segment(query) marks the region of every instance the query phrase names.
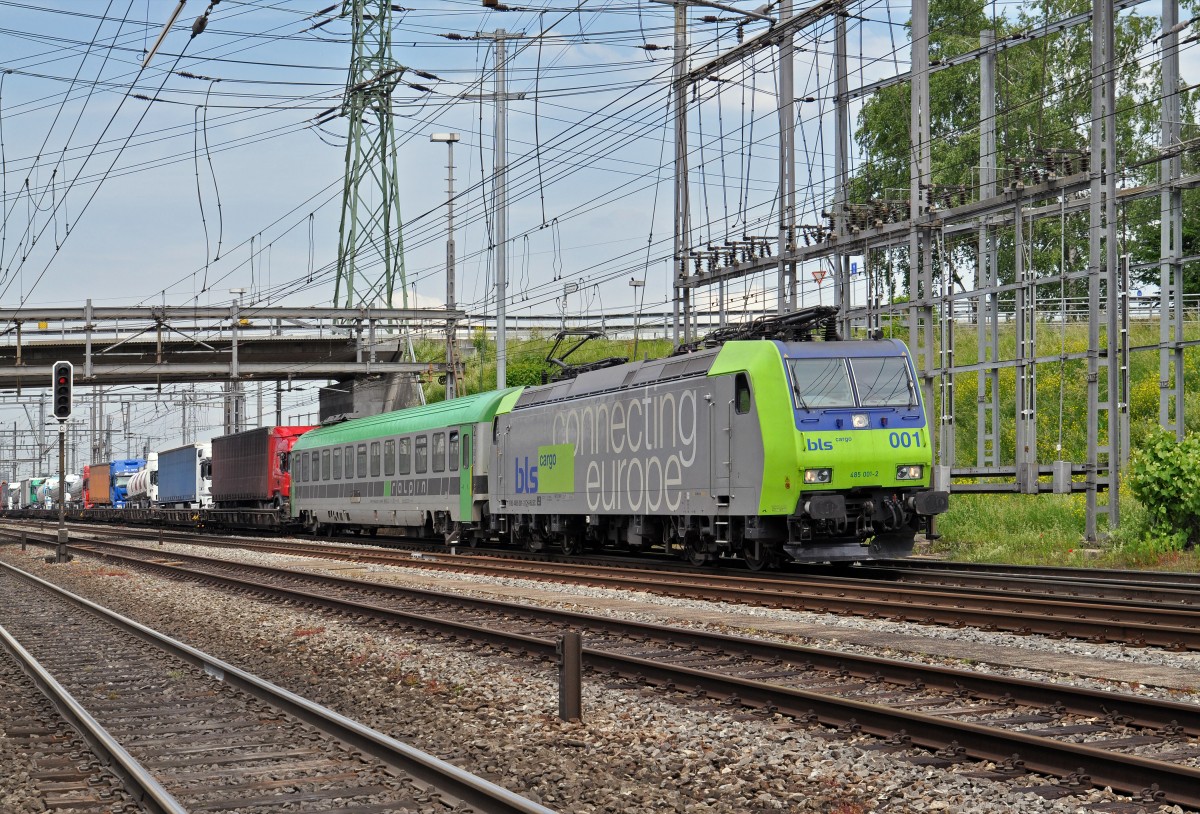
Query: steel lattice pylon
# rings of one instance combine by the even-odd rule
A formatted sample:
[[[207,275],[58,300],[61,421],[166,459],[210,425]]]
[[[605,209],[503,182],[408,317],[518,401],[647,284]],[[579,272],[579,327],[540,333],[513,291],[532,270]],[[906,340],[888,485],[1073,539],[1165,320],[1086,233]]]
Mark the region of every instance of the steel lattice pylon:
[[[376,0],[345,0],[342,14],[352,20],[353,51],[342,109],[349,121],[344,190],[334,307],[353,307],[376,304],[391,308],[396,281],[400,282],[401,306],[407,308],[399,198],[395,135],[391,113],[392,94],[405,69],[391,57],[392,4]]]

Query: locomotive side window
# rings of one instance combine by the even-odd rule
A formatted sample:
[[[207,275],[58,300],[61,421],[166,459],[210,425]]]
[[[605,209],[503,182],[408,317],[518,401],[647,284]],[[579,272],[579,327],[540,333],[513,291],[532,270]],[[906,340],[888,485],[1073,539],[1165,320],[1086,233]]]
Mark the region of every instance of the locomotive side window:
[[[332,451],[333,461],[333,478],[336,480],[340,480],[342,476],[342,451],[340,447],[335,449]]]
[[[901,357],[882,357],[880,358],[856,358],[851,361],[851,367],[859,396],[859,401],[862,406],[896,406],[913,407],[917,404],[916,394],[905,359]]]
[[[428,436],[422,435],[415,438],[415,472],[419,474],[427,472],[428,466]]]
[[[327,481],[331,479],[331,469],[330,450],[326,449],[326,450],[321,451],[321,479]]]
[[[436,472],[440,472],[445,470],[446,460],[446,444],[445,433],[439,432],[432,435],[432,469]]]
[[[451,431],[449,434],[449,448],[448,452],[449,464],[450,471],[457,471],[459,467],[459,435],[457,431]]]
[[[789,360],[792,377],[792,388],[796,406],[802,409],[813,409],[855,406],[855,401],[845,360],[840,358],[818,359],[797,359]]]
[[[401,438],[399,441],[399,474],[404,475],[408,475],[411,470],[411,438]]]
[[[384,476],[393,476],[395,473],[395,440],[388,439],[384,442],[383,451],[384,460],[383,465]]]
[[[368,475],[368,452],[366,444],[360,444],[357,448],[357,478],[366,478]]]
[[[751,408],[751,394],[750,385],[746,373],[738,373],[735,379],[735,409],[738,414],[748,414]]]

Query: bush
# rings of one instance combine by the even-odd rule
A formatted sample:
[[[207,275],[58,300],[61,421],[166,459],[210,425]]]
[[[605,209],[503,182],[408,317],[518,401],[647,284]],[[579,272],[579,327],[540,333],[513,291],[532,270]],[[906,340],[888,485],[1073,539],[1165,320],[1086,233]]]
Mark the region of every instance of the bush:
[[[1133,455],[1129,472],[1129,487],[1145,508],[1150,522],[1150,533],[1169,549],[1192,548],[1200,539],[1200,436],[1188,435],[1179,443],[1171,433],[1159,432],[1151,437]]]

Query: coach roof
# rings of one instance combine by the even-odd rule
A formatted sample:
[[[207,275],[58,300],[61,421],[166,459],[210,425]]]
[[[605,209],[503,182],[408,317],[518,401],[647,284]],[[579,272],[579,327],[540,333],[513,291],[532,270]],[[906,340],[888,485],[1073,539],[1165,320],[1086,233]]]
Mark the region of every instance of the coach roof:
[[[352,420],[338,424],[313,430],[303,435],[292,448],[296,451],[330,445],[346,444],[388,436],[481,422],[491,422],[503,400],[511,394],[518,393],[522,388],[509,388],[502,390],[487,392]]]

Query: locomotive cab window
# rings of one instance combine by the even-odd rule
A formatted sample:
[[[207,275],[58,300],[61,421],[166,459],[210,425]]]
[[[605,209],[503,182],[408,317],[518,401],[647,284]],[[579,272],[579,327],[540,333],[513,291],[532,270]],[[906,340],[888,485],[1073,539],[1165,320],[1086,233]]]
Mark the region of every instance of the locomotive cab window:
[[[432,470],[436,472],[440,472],[445,470],[446,458],[446,444],[445,433],[439,432],[432,435]]]
[[[411,470],[411,438],[401,438],[399,441],[399,474],[404,475],[408,475]]]
[[[368,452],[366,444],[361,444],[357,446],[357,478],[366,478],[368,475]]]
[[[880,357],[876,358],[856,358],[850,362],[861,405],[868,407],[888,406],[914,408],[917,403],[916,390],[913,384],[906,361],[903,357]]]
[[[385,440],[383,447],[383,468],[384,476],[389,477],[395,475],[395,440]]]
[[[459,467],[459,435],[457,431],[451,431],[449,434],[449,447],[448,451],[449,467],[451,471],[457,471]]]
[[[342,476],[342,451],[340,447],[334,449],[332,452],[333,468],[333,478],[336,480],[340,480]]]
[[[421,435],[415,439],[415,472],[419,474],[425,473],[428,468],[428,436]]]
[[[855,406],[855,400],[845,360],[840,358],[812,358],[789,360],[795,406],[801,409],[817,409]]]
[[[751,392],[748,377],[745,373],[738,373],[735,379],[735,411],[739,414],[746,414],[750,412],[751,406]]]

